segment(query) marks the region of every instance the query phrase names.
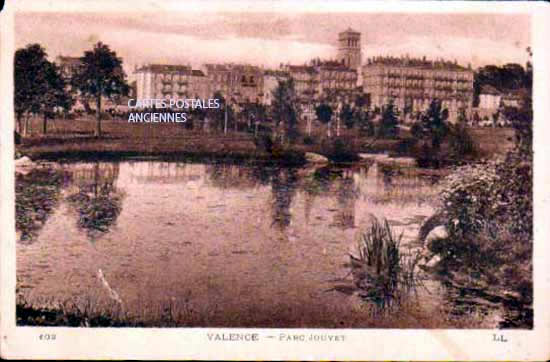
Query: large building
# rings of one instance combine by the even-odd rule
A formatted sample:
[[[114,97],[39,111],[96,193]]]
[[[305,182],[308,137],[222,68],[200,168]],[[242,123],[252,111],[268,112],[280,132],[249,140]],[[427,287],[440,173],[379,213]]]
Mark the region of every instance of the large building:
[[[469,67],[463,67],[454,62],[442,60],[430,60],[406,57],[373,57],[362,64],[361,47],[361,34],[350,28],[338,34],[338,46],[335,60],[326,60],[314,59],[303,65],[281,64],[280,70],[265,70],[260,67],[246,64],[204,64],[200,70],[193,70],[190,65],[147,65],[136,70],[137,90],[137,98],[212,98],[216,92],[235,103],[240,104],[249,102],[271,104],[273,91],[280,80],[292,78],[304,113],[314,117],[312,109],[321,101],[333,103],[337,106],[341,106],[343,102],[351,102],[359,96],[366,96],[370,101],[370,108],[386,106],[391,100],[409,121],[417,114],[426,110],[434,99],[439,99],[449,112],[450,120],[455,120],[463,108],[469,118],[472,113],[474,71]],[[73,62],[68,58],[65,62],[69,72]]]
[[[400,111],[409,114],[425,111],[433,99],[438,99],[442,102],[442,106],[449,111],[449,119],[452,121],[456,120],[460,109],[464,109],[467,115],[471,115],[473,96],[473,85],[474,71],[469,67],[463,67],[454,62],[441,60],[431,61],[424,59],[414,59],[407,57],[376,57],[367,60],[362,70],[363,76],[363,89],[370,97],[372,107],[382,107],[392,101]]]
[[[357,86],[357,72],[337,61],[328,61],[312,60],[309,65],[286,65],[283,68],[294,80],[296,90],[299,97],[306,100],[318,100],[324,97],[329,97],[339,93],[348,93],[354,91]]]
[[[358,77],[357,70],[336,61],[327,61],[319,63],[316,67],[319,73],[319,93],[328,94],[352,92],[357,87]]]
[[[135,70],[136,77],[137,99],[158,99],[181,98],[208,98],[209,87],[209,83],[204,73],[200,70],[193,70],[190,65],[172,65],[148,64]]]
[[[314,99],[318,97],[320,93],[320,79],[318,69],[312,65],[284,65],[283,70],[288,73],[291,78],[293,79],[296,92],[299,98],[307,100]]]
[[[233,100],[238,103],[245,103],[249,102],[256,103],[262,103],[264,95],[264,70],[257,66],[245,64],[231,64],[204,64],[203,69],[208,79],[209,89],[209,97],[212,97],[215,92],[220,92],[224,98]]]

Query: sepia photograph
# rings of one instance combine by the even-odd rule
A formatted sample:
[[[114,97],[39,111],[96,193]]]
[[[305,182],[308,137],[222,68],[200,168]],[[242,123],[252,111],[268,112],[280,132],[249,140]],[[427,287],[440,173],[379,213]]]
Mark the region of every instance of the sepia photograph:
[[[15,19],[14,77],[17,259],[17,325],[186,327],[457,328],[532,328],[532,190],[531,101],[532,73],[528,15],[356,14],[210,14],[204,17],[168,14],[152,19],[149,14],[45,13],[17,13]]]
[[[113,10],[18,10],[13,13],[12,43],[12,112],[9,138],[13,162],[14,294],[15,329],[41,330],[40,340],[56,340],[56,330],[171,330],[208,328],[204,341],[249,343],[272,339],[276,342],[345,344],[347,331],[386,330],[485,330],[491,343],[506,345],[512,333],[535,329],[534,286],[534,75],[540,43],[533,40],[533,13],[528,11],[357,11],[304,11],[290,6],[259,10],[204,6],[197,9]],[[252,332],[258,329],[278,331],[265,336]]]

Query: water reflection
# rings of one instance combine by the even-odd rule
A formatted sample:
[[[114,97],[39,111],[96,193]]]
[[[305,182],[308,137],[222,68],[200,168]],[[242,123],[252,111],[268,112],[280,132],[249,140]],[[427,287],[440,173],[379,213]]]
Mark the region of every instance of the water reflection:
[[[334,218],[334,224],[342,229],[355,228],[355,203],[360,192],[356,187],[353,176],[353,172],[349,171],[345,171],[339,180],[339,184],[337,192],[337,197],[339,209]]]
[[[292,215],[290,210],[293,198],[296,194],[298,179],[297,170],[293,168],[287,169],[280,168],[275,171],[272,176],[271,186],[272,194],[271,204],[272,214],[272,226],[275,226],[282,230],[286,229],[291,223]]]
[[[264,185],[268,183],[270,179],[270,170],[272,169],[261,167],[247,167],[231,164],[223,164],[217,163],[215,164],[209,164],[205,166],[205,171],[208,176],[209,182],[212,186],[223,189],[237,188],[238,189],[254,188],[260,185]]]
[[[66,187],[70,179],[70,174],[51,168],[38,168],[32,170],[26,174],[16,173],[15,191],[16,195],[15,203],[16,209],[16,226],[19,241],[27,243],[33,242],[46,222],[58,205],[62,189]]]
[[[85,230],[88,236],[91,240],[95,240],[101,235],[109,231],[111,227],[115,224],[118,217],[122,210],[123,192],[116,187],[115,184],[119,174],[119,163],[102,163],[96,162],[89,167],[81,168],[73,172],[73,182],[71,187],[70,194],[66,199],[76,212],[77,222],[78,227]]]
[[[430,183],[406,171],[391,175],[391,190],[385,187],[383,174],[376,165],[357,165],[347,169],[328,167],[279,168],[274,166],[209,164],[175,162],[131,161],[133,162],[60,164],[55,166],[72,175],[72,181],[62,192],[60,205],[42,228],[34,245],[18,245],[18,283],[27,287],[29,297],[54,298],[61,301],[89,293],[98,286],[97,273],[99,267],[130,313],[143,313],[142,305],[158,305],[168,297],[180,300],[192,290],[192,303],[197,316],[206,320],[221,306],[233,315],[249,315],[251,310],[278,321],[283,310],[297,312],[288,316],[289,320],[311,313],[309,321],[331,309],[339,321],[347,319],[340,311],[351,310],[340,293],[326,293],[332,279],[347,274],[348,251],[356,246],[355,234],[371,220],[371,214],[390,219],[410,241],[417,235],[419,223],[433,212],[433,206],[426,202],[438,192]],[[301,326],[320,326],[305,322]],[[88,243],[99,238],[102,242]]]

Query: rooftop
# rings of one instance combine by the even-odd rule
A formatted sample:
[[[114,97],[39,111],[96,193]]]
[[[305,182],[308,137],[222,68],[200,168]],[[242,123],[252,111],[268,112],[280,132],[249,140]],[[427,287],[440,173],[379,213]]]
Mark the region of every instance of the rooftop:
[[[340,32],[339,35],[344,34],[359,34],[361,33],[357,31],[352,29],[353,28],[349,27],[344,31]]]
[[[288,65],[286,66],[289,72],[295,72],[312,73],[316,72],[316,70],[314,66],[302,65]]]
[[[192,70],[192,76],[205,76],[205,74],[200,70]]]
[[[145,71],[149,71],[157,73],[168,73],[179,72],[188,73],[192,70],[190,66],[186,65],[176,65],[156,64],[149,64],[141,67],[136,70],[136,72]]]
[[[480,95],[481,94],[499,95],[502,93],[494,87],[490,85],[483,85],[480,91]]]
[[[411,58],[407,56],[396,57],[392,56],[379,56],[367,59],[366,66],[383,65],[405,67],[414,67],[426,69],[457,70],[467,71],[472,69],[459,65],[456,61],[450,61],[442,59],[436,60],[429,60],[425,57],[421,58]]]
[[[221,64],[207,63],[208,64],[204,64],[204,66],[208,71],[213,70],[219,71],[223,71],[240,70],[238,71],[248,70],[259,71],[260,67],[253,65],[248,64],[226,63]]]

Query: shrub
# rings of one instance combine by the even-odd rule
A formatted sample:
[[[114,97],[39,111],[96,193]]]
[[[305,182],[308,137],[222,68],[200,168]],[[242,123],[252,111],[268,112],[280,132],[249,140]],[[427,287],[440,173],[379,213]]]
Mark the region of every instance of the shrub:
[[[396,147],[397,147],[396,150],[398,154],[403,154],[408,155],[412,153],[415,147],[418,142],[418,139],[414,138],[406,138],[401,140],[400,140]]]
[[[411,129],[410,131],[413,136],[418,138],[422,137],[422,127],[419,122],[415,122],[411,127]]]
[[[305,136],[303,140],[303,143],[306,145],[311,145],[315,144],[315,141],[313,137],[309,136]]]
[[[532,248],[533,238],[532,163],[516,153],[510,153],[505,158],[461,167],[443,181],[442,204],[443,210],[448,216],[447,220],[448,238],[434,241],[427,247],[435,254],[439,255],[441,259],[437,266],[438,271],[447,277],[448,282],[456,288],[467,290],[477,288],[483,291],[484,295],[492,295],[494,299],[513,306],[515,315],[509,325],[532,326],[532,313],[525,313],[531,309],[532,299]]]
[[[255,138],[254,141],[257,148],[258,149],[264,152],[271,153],[272,153],[274,143],[270,135],[264,134],[260,136]]]
[[[422,168],[440,168],[443,163],[440,156],[439,156],[437,151],[435,151],[431,148],[427,142],[423,142],[420,148],[419,153],[416,157],[418,166]]]
[[[344,162],[350,162],[357,161],[359,158],[352,148],[350,144],[345,142],[341,139],[335,139],[329,147],[329,149],[326,153],[327,158],[332,161],[337,163]]]
[[[478,231],[482,224],[489,222],[495,225],[505,225],[511,233],[519,236],[525,241],[532,240],[532,164],[527,161],[523,161],[515,154],[511,154],[498,160],[488,161],[461,167],[445,179],[443,184],[442,201],[445,208],[459,223],[458,227],[465,231]]]
[[[475,142],[468,129],[465,125],[461,124],[457,124],[450,127],[449,138],[449,144],[451,151],[451,157],[456,160],[461,160],[471,158],[476,156],[478,152]]]

